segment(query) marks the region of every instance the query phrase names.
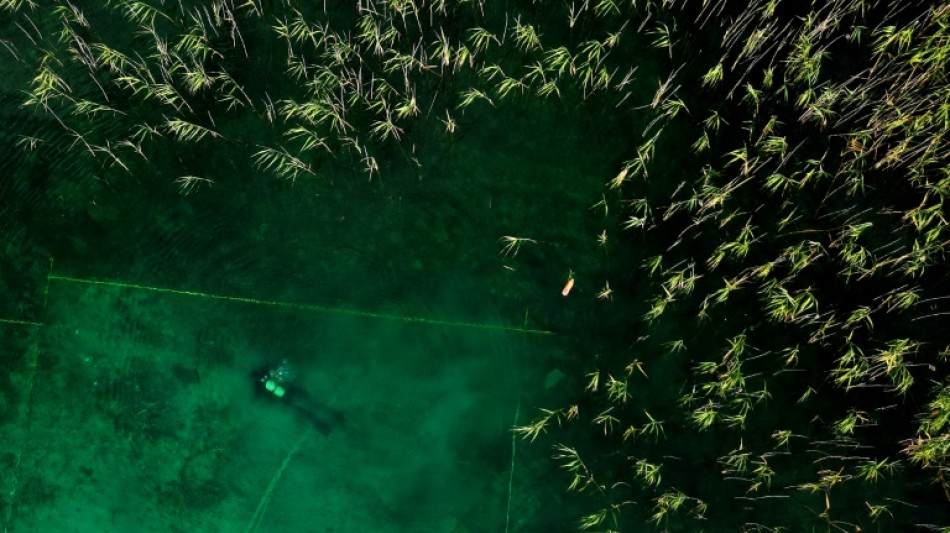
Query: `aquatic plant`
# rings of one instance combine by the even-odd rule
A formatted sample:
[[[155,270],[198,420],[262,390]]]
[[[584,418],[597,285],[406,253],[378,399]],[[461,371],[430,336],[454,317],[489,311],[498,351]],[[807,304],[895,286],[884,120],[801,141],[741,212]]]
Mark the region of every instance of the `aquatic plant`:
[[[628,217],[616,237],[642,250],[640,274],[610,281],[613,299],[638,299],[644,323],[628,335],[631,346],[584,366],[591,378],[569,424],[563,410],[550,409],[518,431],[579,450],[584,442],[583,480],[572,489],[598,483],[590,499],[594,512],[580,521],[580,528],[619,530],[646,520],[670,531],[730,524],[740,531],[771,531],[810,527],[849,530],[904,527],[945,528],[947,516],[937,512],[927,525],[915,518],[914,508],[946,506],[946,448],[947,332],[936,325],[945,311],[947,140],[945,63],[950,6],[841,0],[811,7],[760,1],[741,6],[715,1],[692,7],[647,3],[666,20],[652,31],[653,45],[668,51],[671,73],[642,107],[655,113],[640,143],[630,143],[632,157],[606,185],[622,192]],[[622,394],[595,378],[606,375],[629,391],[630,361],[650,376],[666,375],[667,383],[643,382],[652,393]],[[694,130],[696,160],[675,164],[652,157]],[[910,492],[930,494],[927,501],[908,501],[893,479]],[[619,7],[623,20],[644,20],[646,13]],[[691,43],[706,36],[716,40],[704,51]],[[643,279],[651,279],[652,294],[642,294]],[[661,356],[661,346],[672,343],[679,348]],[[562,57],[556,64],[567,72],[570,62]]]

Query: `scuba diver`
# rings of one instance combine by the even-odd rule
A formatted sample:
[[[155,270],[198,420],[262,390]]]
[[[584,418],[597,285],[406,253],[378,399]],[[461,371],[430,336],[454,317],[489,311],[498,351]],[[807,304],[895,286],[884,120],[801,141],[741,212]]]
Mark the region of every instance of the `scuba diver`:
[[[289,406],[310,423],[324,435],[329,435],[333,428],[344,424],[343,412],[331,408],[315,400],[306,390],[291,383],[295,375],[292,367],[285,358],[275,367],[266,367],[255,372],[254,377],[261,385],[254,388],[258,394],[262,394],[274,400]]]

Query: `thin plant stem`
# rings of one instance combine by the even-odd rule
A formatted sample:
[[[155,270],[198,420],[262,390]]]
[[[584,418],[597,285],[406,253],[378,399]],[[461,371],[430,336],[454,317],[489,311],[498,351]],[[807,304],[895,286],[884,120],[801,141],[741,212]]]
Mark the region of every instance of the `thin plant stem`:
[[[506,515],[506,522],[505,533],[509,532],[513,480],[514,474],[516,451],[517,433],[512,430],[511,447],[511,456],[509,478],[507,502]],[[520,410],[520,398],[519,398],[514,417],[513,427],[517,427]]]

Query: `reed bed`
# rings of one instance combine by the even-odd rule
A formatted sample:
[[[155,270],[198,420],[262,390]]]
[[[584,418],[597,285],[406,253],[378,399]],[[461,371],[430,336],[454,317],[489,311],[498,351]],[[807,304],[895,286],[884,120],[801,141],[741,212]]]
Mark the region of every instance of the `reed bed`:
[[[948,161],[947,81],[948,5],[844,0],[806,5],[771,2],[650,3],[653,15],[671,17],[677,24],[663,23],[654,45],[670,53],[670,74],[647,107],[656,115],[607,189],[618,191],[628,216],[619,233],[645,251],[637,278],[647,279],[654,296],[643,297],[639,279],[612,280],[614,298],[641,299],[641,321],[630,347],[588,368],[587,392],[568,408],[548,409],[516,431],[532,440],[553,431],[555,458],[572,477],[567,489],[589,494],[593,511],[579,521],[580,530],[627,530],[643,520],[661,531],[727,527],[741,531],[835,530],[948,530],[948,497],[948,357],[946,252]],[[657,163],[667,126],[675,143],[693,131],[691,164]],[[663,390],[648,377],[658,371],[678,377],[679,394],[644,395],[639,389]]]
[[[420,135],[413,130],[438,118],[450,136],[467,109],[509,98],[560,97],[565,90],[577,91],[585,98],[629,85],[635,66],[622,75],[609,57],[629,31],[626,24],[610,25],[612,31],[587,30],[557,46],[546,46],[540,25],[528,22],[529,6],[505,12],[468,2],[410,2],[391,0],[305,6],[292,2],[238,2],[222,0],[171,3],[121,0],[83,9],[69,2],[55,2],[50,15],[39,13],[30,2],[2,2],[0,8],[23,32],[2,41],[14,60],[33,73],[24,105],[55,121],[75,142],[45,147],[92,160],[91,164],[117,174],[134,174],[132,159],[148,165],[150,156],[170,150],[195,150],[238,123],[256,124],[245,137],[221,139],[247,148],[251,161],[263,171],[285,179],[318,175],[320,166],[334,161],[360,166],[369,178],[380,175],[379,156],[395,150],[410,154]],[[284,62],[283,75],[276,79],[255,79],[254,72],[272,72],[274,62]],[[605,5],[592,10],[597,13],[615,13],[615,8]],[[23,52],[32,46],[41,51],[36,58]],[[588,6],[571,15],[576,23]],[[39,138],[28,144],[37,149]]]

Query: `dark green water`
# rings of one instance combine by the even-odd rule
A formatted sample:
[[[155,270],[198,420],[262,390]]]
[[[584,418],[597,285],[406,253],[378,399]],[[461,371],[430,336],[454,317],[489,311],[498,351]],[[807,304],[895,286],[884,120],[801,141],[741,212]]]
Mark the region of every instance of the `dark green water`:
[[[584,299],[564,300],[558,293],[571,265],[571,248],[594,240],[597,217],[586,210],[599,184],[589,178],[607,154],[569,152],[571,140],[591,133],[575,123],[544,124],[545,139],[525,139],[530,124],[513,116],[477,124],[466,141],[435,148],[424,176],[390,177],[372,183],[342,174],[333,186],[300,182],[291,186],[263,180],[250,169],[236,169],[227,182],[189,196],[124,193],[84,198],[67,207],[46,196],[32,202],[60,219],[40,222],[59,235],[37,234],[28,218],[20,252],[11,253],[13,297],[3,317],[39,324],[3,324],[11,388],[6,413],[7,467],[18,474],[6,484],[17,493],[8,504],[7,523],[18,530],[99,531],[104,523],[116,531],[146,530],[265,531],[484,531],[519,530],[561,515],[547,509],[552,495],[533,486],[552,467],[537,460],[523,465],[522,450],[513,453],[510,429],[521,406],[525,413],[565,385],[545,386],[546,376],[570,359],[558,335],[573,314],[583,312]],[[260,396],[257,369],[285,359],[298,370],[295,383],[321,404],[343,412],[345,421],[325,437],[280,402]],[[551,244],[526,245],[514,261],[501,260],[499,237],[517,232]],[[492,155],[490,140],[502,130],[524,149]],[[262,523],[248,527],[269,483],[284,460],[290,461],[261,509]],[[590,296],[592,280],[579,284],[578,293]],[[274,302],[219,300],[208,295]]]
[[[3,328],[6,382],[3,427],[5,527],[10,531],[513,531],[565,529],[576,513],[551,507],[561,499],[561,481],[543,451],[512,440],[511,425],[567,390],[574,357],[566,343],[601,280],[579,274],[575,298],[563,299],[559,292],[570,271],[582,272],[604,217],[591,209],[621,148],[610,122],[565,107],[518,104],[464,118],[462,133],[445,136],[436,120],[420,125],[416,168],[397,152],[382,159],[384,174],[371,180],[343,163],[290,183],[253,169],[244,147],[211,141],[177,151],[158,148],[128,174],[83,160],[83,154],[30,154],[13,144],[24,131],[54,127],[49,120],[19,111],[14,82],[5,91],[4,279]],[[262,371],[285,360],[295,368],[294,386],[317,408],[343,413],[326,436],[291,407],[261,391]],[[215,184],[183,196],[173,182],[180,175],[208,176]],[[505,235],[532,238],[516,254],[502,255]],[[245,136],[239,116],[222,135]],[[576,148],[593,140],[597,150]]]
[[[902,454],[946,373],[942,296],[947,287],[944,256],[934,253],[926,275],[842,282],[832,234],[873,208],[876,227],[892,229],[895,210],[917,206],[920,190],[871,175],[867,195],[843,197],[832,180],[781,195],[767,194],[759,179],[714,209],[709,197],[737,172],[723,152],[759,132],[765,119],[719,93],[703,93],[696,82],[716,60],[721,27],[699,24],[698,6],[621,5],[380,3],[367,12],[344,1],[324,7],[292,2],[120,2],[44,9],[0,1],[0,231],[4,248],[0,268],[0,502],[5,532],[577,532],[581,517],[608,508],[621,511],[589,531],[918,531],[948,523],[943,463],[913,467]],[[896,396],[881,371],[855,392],[831,383],[843,347],[816,332],[824,320],[832,340],[855,340],[873,354],[897,338],[921,340],[908,359],[917,382],[909,395]],[[794,295],[814,291],[822,304],[804,320],[770,320],[762,309],[767,278],[747,271],[768,261]],[[756,235],[750,255],[726,259],[718,272],[707,258],[748,220]],[[691,153],[698,125],[712,108],[726,117],[718,153]],[[608,88],[593,89],[582,81],[594,40],[606,44]],[[930,302],[926,310],[892,314],[884,297],[913,283]],[[811,240],[828,256],[797,278],[786,249]],[[365,20],[400,28],[383,54],[355,36]],[[702,320],[696,312],[703,297],[741,275],[748,284]],[[343,105],[346,127],[288,112],[294,104]],[[865,235],[875,253],[910,246],[905,234],[876,229]],[[267,393],[261,378],[284,363],[294,370],[285,398]],[[535,441],[516,438],[512,429],[535,420],[543,408],[559,415]],[[571,493],[571,476],[557,444],[577,453],[591,482]],[[798,165],[823,149],[829,133],[804,127],[789,134],[806,137]],[[900,465],[876,482],[858,481],[858,465],[885,458]],[[685,111],[661,119],[663,86],[674,77]],[[607,183],[637,156],[649,159],[649,171],[613,188]],[[875,306],[873,326],[849,330],[839,325],[856,307]],[[265,148],[300,158],[295,177],[259,157]],[[735,417],[699,430],[692,415],[705,404]],[[418,109],[398,118],[399,140],[377,133],[411,95]],[[441,64],[437,44],[447,39],[458,54],[467,43],[474,59]],[[299,19],[318,29],[304,39],[283,39],[277,28]],[[741,384],[710,394],[733,366],[746,370]],[[671,302],[661,319],[643,319],[664,290]],[[834,425],[848,413],[862,416],[856,432],[834,432]],[[327,149],[306,149],[295,127],[317,134]],[[775,103],[767,112],[794,124],[800,112]],[[121,51],[136,68],[106,64],[108,50]],[[668,280],[697,272],[695,294]],[[663,480],[641,480],[642,465],[659,465]],[[495,39],[477,51],[474,29],[487,28]],[[677,62],[660,37],[672,27],[676,36]],[[556,67],[558,45],[576,54],[571,63]],[[681,506],[656,519],[668,498],[680,494]],[[201,128],[194,139],[175,129],[178,120]],[[212,74],[209,84],[189,89],[189,75]],[[653,273],[645,261],[660,254],[666,261]],[[526,81],[502,96],[504,79]],[[522,23],[541,29],[537,47]],[[50,100],[27,106],[45,86]],[[801,348],[793,365],[783,349]],[[463,105],[470,88],[485,93]],[[539,95],[549,80],[559,93]],[[621,399],[605,392],[622,382]]]

